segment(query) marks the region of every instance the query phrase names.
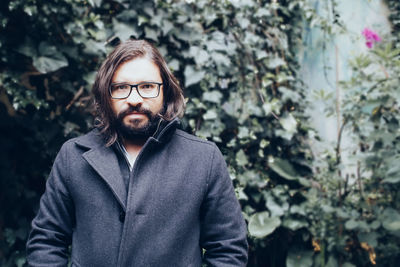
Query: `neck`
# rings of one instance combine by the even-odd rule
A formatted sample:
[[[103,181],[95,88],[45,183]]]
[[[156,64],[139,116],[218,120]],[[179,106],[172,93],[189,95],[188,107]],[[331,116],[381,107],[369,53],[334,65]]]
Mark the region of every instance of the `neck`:
[[[132,158],[136,158],[139,153],[141,149],[144,145],[147,139],[148,138],[137,138],[133,140],[127,139],[123,138],[125,139],[122,139],[122,142],[127,152],[129,153]]]

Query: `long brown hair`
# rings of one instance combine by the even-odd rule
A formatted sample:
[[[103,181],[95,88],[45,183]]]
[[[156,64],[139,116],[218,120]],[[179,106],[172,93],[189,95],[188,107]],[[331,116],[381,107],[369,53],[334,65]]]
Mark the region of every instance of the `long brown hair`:
[[[115,127],[115,116],[111,107],[111,98],[109,92],[109,88],[111,84],[114,73],[121,64],[136,58],[145,57],[155,63],[159,68],[163,84],[163,88],[165,113],[161,116],[165,120],[170,121],[177,117],[183,116],[185,104],[182,90],[177,80],[168,67],[160,52],[151,44],[144,40],[128,40],[118,45],[108,56],[101,66],[98,72],[92,89],[95,99],[95,105],[96,113],[95,125],[105,137],[107,146],[112,145],[117,139],[117,133]]]

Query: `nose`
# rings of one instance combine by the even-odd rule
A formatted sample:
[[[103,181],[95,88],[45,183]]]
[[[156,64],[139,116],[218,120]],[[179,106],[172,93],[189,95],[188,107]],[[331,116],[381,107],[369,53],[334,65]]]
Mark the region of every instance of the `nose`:
[[[143,102],[143,98],[138,94],[137,89],[136,91],[133,87],[133,91],[132,89],[131,93],[126,100],[126,102],[134,106],[135,105],[141,104]]]

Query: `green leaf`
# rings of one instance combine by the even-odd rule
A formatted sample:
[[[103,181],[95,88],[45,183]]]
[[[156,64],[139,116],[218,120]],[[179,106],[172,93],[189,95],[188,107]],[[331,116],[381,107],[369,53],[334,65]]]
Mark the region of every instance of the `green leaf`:
[[[272,217],[279,217],[283,215],[284,215],[285,209],[284,205],[281,205],[277,203],[272,195],[268,194],[266,196],[266,206],[270,212]]]
[[[388,177],[382,180],[383,183],[387,183],[396,184],[400,182],[400,172],[398,175],[390,177]]]
[[[389,230],[390,231],[400,231],[400,220],[395,220],[397,221],[385,221],[383,225],[385,229]]]
[[[372,101],[368,102],[362,106],[361,110],[362,112],[370,115],[371,113],[372,115],[373,110],[380,106],[381,102],[379,101]]]
[[[178,60],[174,59],[172,61],[171,59],[168,63],[168,67],[173,71],[177,71],[179,69],[180,63]]]
[[[242,149],[240,150],[236,153],[236,161],[239,166],[243,166],[248,164],[248,160],[246,155]]]
[[[378,245],[378,240],[379,236],[378,233],[374,232],[367,232],[365,233],[359,233],[357,234],[360,242],[365,242],[369,244],[370,246],[375,247]]]
[[[302,220],[291,219],[287,219],[283,221],[283,226],[291,230],[295,231],[301,228],[304,228],[309,226],[309,225],[306,221]]]
[[[226,66],[230,66],[232,63],[229,58],[225,55],[221,53],[215,52],[211,55],[212,60],[218,65]]]
[[[94,7],[100,7],[103,1],[104,0],[88,0],[89,4]]]
[[[216,112],[214,111],[216,110],[209,109],[211,110],[207,110],[207,111],[203,116],[204,119],[207,120],[213,120],[218,118],[218,116]]]
[[[345,228],[348,230],[352,230],[356,229],[359,225],[359,223],[353,219],[349,220],[345,223]]]
[[[270,141],[263,139],[262,139],[260,143],[260,148],[264,148],[268,146],[270,143]]]
[[[132,35],[133,36],[136,38],[138,38],[138,31],[137,33],[133,25],[121,22],[120,22],[114,18],[112,21],[114,33],[118,36],[121,41],[125,41],[129,39]]]
[[[290,213],[298,214],[304,216],[306,216],[306,211],[304,205],[292,205],[290,208]]]
[[[222,106],[222,109],[229,115],[235,117],[237,114],[238,107],[239,101],[235,100],[230,100],[229,102],[225,102]]]
[[[271,59],[268,62],[268,66],[270,69],[274,69],[281,66],[286,65],[286,62],[282,59],[278,57],[275,57]]]
[[[200,82],[204,77],[205,75],[205,71],[196,71],[191,65],[187,65],[189,66],[186,66],[184,71],[185,81],[185,87],[188,87],[194,84],[196,84]]]
[[[100,7],[102,3],[103,0],[88,0],[89,4],[94,7]]]
[[[220,51],[225,52],[227,47],[226,48],[225,39],[225,34],[219,31],[216,31],[211,34],[211,39],[206,43],[208,51]]]
[[[269,217],[269,213],[265,211],[264,212],[260,212],[253,214],[250,218],[249,223],[249,227],[248,225],[250,235],[251,235],[258,238],[263,238],[267,236],[273,232],[281,223],[281,220],[277,217]]]
[[[268,55],[266,51],[263,50],[261,51],[257,54],[257,60],[260,60],[268,57]]]
[[[289,251],[286,261],[286,266],[289,267],[311,267],[313,263],[313,252],[311,251],[294,249],[294,250]]]
[[[34,57],[33,60],[33,64],[36,69],[40,72],[43,73],[47,73],[55,71],[63,67],[68,66],[68,63],[66,58],[62,56],[58,56],[53,58],[47,57]]]
[[[297,123],[295,119],[292,115],[291,113],[287,113],[280,119],[280,123],[288,135],[286,138],[286,139],[290,140],[292,137],[297,131]]]
[[[212,91],[208,91],[203,93],[203,100],[206,101],[218,104],[219,103],[221,102],[221,98],[224,96],[218,91],[214,90]]]
[[[208,63],[209,63],[210,59],[209,53],[197,46],[192,46],[189,50],[189,54],[194,57],[194,59],[195,61],[198,66],[205,65]]]
[[[151,39],[157,42],[158,42],[158,35],[157,31],[151,28],[147,27],[146,26],[144,30],[145,34],[145,35],[147,39]]]
[[[37,7],[35,6],[28,6],[28,5],[24,7],[24,12],[30,16],[33,16],[37,14]]]
[[[276,158],[271,162],[269,164],[270,168],[276,173],[280,175],[282,177],[289,180],[297,180],[298,178],[295,170],[291,164],[290,165],[289,161],[282,159]]]
[[[163,27],[162,25],[162,31],[164,35],[165,35],[171,31],[174,27],[174,25],[168,20],[163,20],[162,23]]]
[[[271,16],[271,13],[268,9],[264,8],[259,8],[255,15],[255,16],[260,17],[267,16],[265,17]]]
[[[97,42],[93,40],[88,40],[85,44],[84,52],[89,55],[98,56],[103,54],[104,55],[106,54],[106,50],[105,46],[103,42]]]
[[[248,197],[244,191],[244,188],[236,188],[235,191],[236,195],[239,200],[248,200]]]
[[[386,174],[386,178],[382,180],[384,181],[382,182],[389,183],[393,183],[391,184],[399,183],[400,181],[400,166],[398,163],[399,159],[398,157],[394,157],[389,163],[389,169]]]
[[[96,75],[96,72],[87,72],[83,77],[83,78],[88,85],[92,85],[94,83]]]
[[[24,265],[26,262],[26,258],[22,255],[20,256],[16,259],[15,264],[18,266],[16,267],[20,267],[24,266]]]
[[[39,45],[39,52],[38,54],[33,56],[33,65],[39,72],[43,73],[47,73],[55,71],[63,67],[64,67],[68,66],[68,62],[66,58],[62,55],[62,53],[57,50],[56,47],[49,44],[45,42],[41,42]]]
[[[248,128],[246,127],[239,127],[239,131],[237,135],[238,138],[240,139],[244,139],[249,137],[250,133]]]
[[[400,214],[399,212],[392,208],[386,208],[383,213],[382,218],[382,225],[386,230],[395,232],[400,231]]]

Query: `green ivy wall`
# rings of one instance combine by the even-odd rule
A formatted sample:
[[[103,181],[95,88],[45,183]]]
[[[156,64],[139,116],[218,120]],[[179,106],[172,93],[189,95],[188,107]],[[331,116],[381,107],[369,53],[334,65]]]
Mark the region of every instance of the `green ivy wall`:
[[[109,52],[119,41],[129,38],[144,38],[156,44],[183,86],[188,103],[183,125],[187,131],[216,142],[226,158],[239,200],[248,223],[250,251],[249,266],[334,266],[332,261],[342,265],[360,262],[369,267],[369,252],[357,247],[349,249],[332,239],[332,244],[337,250],[321,250],[324,241],[320,237],[319,226],[329,223],[332,219],[320,221],[317,206],[322,197],[314,192],[324,192],[323,180],[312,172],[314,158],[309,148],[311,128],[304,110],[309,104],[305,86],[299,78],[299,52],[302,48],[302,29],[318,16],[305,0],[231,0],[167,1],[87,0],[4,0],[0,4],[0,135],[0,266],[23,266],[25,262],[24,249],[31,220],[35,213],[53,160],[62,143],[69,138],[85,133],[92,125],[92,112],[90,92],[96,70]],[[395,255],[387,260],[394,263]],[[336,191],[332,189],[332,199]]]

